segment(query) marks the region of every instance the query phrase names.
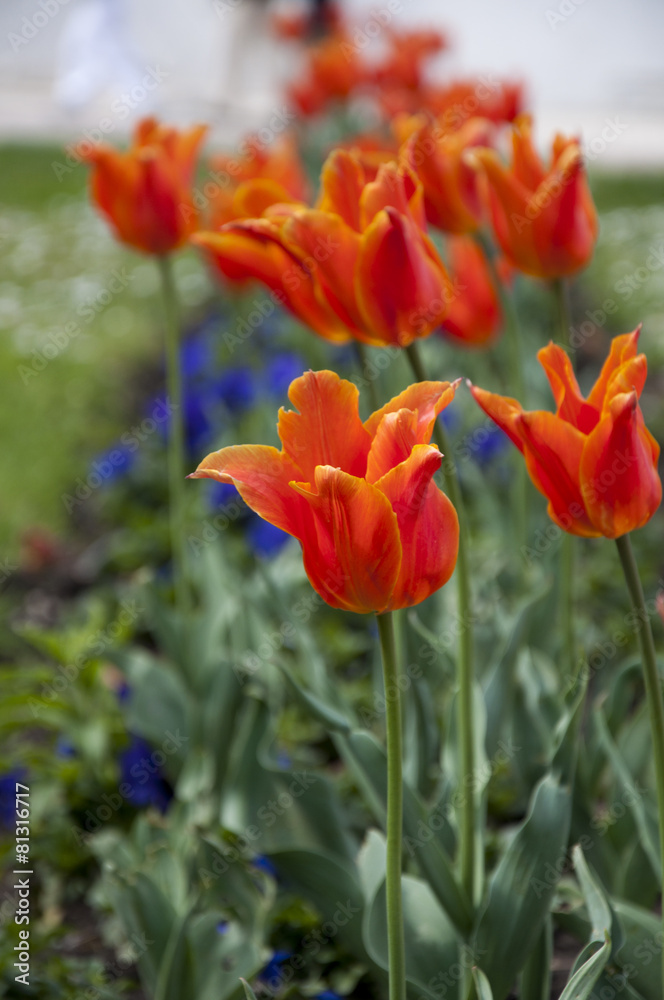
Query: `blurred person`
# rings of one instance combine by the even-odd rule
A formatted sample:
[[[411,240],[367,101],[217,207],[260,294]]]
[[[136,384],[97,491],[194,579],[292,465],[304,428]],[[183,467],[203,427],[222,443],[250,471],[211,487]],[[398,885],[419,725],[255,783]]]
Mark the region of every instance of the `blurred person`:
[[[126,0],[83,0],[68,16],[59,37],[54,88],[54,97],[57,103],[70,113],[82,110],[105,91],[111,89],[115,92],[129,91],[140,83],[144,73],[130,41],[128,23],[128,9]],[[151,110],[150,94],[141,103],[140,112],[143,116]]]

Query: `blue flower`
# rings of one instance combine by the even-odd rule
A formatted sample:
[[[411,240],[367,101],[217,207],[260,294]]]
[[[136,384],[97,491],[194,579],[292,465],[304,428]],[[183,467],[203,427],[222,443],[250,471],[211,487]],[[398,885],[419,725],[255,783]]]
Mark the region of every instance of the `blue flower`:
[[[21,767],[0,776],[0,827],[10,828],[14,826],[16,819],[16,787],[17,783],[25,784],[26,771]],[[24,792],[23,788],[19,791]]]
[[[90,465],[90,477],[95,476],[101,479],[100,485],[106,485],[124,476],[129,470],[133,464],[135,455],[127,446],[117,443],[110,448],[96,457]]]
[[[164,814],[172,798],[172,791],[162,776],[160,769],[154,762],[154,753],[149,743],[141,737],[131,733],[130,746],[119,755],[119,761],[121,773],[121,784],[129,786],[126,796],[129,802],[137,808],[142,808],[152,805],[156,807]]]
[[[291,957],[289,952],[283,951],[276,951],[272,956],[270,960],[261,971],[258,976],[259,981],[270,985],[275,984],[279,984],[281,977],[281,965]]]
[[[276,555],[292,537],[287,533],[256,515],[251,514],[246,526],[246,537],[249,548],[257,556],[263,558],[270,558]]]
[[[275,397],[282,398],[287,395],[288,388],[293,380],[301,375],[307,368],[307,364],[301,356],[294,352],[281,352],[274,355],[267,363],[264,375],[265,383],[268,392]]]
[[[202,395],[198,390],[190,390],[185,393],[183,406],[184,410],[184,424],[186,447],[189,454],[197,454],[204,449],[209,439],[212,427]]]
[[[251,408],[255,399],[254,373],[249,366],[239,366],[225,370],[215,382],[215,388],[216,394],[230,413],[239,414]]]
[[[324,991],[314,996],[313,1000],[343,1000],[340,996],[332,991]]]
[[[484,467],[490,464],[494,459],[508,448],[509,440],[506,434],[496,425],[492,424],[491,426],[481,425],[472,433],[469,443],[473,457],[480,467]]]
[[[278,876],[276,867],[270,859],[263,855],[256,855],[252,860],[252,865],[257,869],[272,877],[273,879],[278,880]]]
[[[222,920],[217,923],[216,927],[217,933],[223,936],[227,933],[229,926],[229,922],[225,920]]]
[[[131,688],[127,681],[123,679],[119,683],[115,691],[116,697],[120,704],[125,704],[129,702],[132,692]]]
[[[207,484],[208,488],[206,492],[209,506],[214,509],[225,506],[234,502],[242,502],[236,487],[232,484],[228,483],[223,483],[208,479]]]
[[[63,758],[71,758],[76,756],[77,752],[73,744],[68,740],[64,736],[60,735],[57,740],[56,745],[56,756]]]
[[[184,380],[188,381],[200,375],[207,374],[213,361],[213,356],[210,342],[199,330],[185,340],[180,349],[180,362],[181,372]]]

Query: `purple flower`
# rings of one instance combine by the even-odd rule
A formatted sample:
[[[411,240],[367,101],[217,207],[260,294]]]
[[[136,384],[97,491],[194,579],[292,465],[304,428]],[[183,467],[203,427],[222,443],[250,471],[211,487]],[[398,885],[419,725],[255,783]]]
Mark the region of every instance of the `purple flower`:
[[[240,366],[225,370],[215,382],[215,390],[217,397],[221,400],[228,411],[233,414],[241,414],[253,406],[255,398],[254,374],[250,366]]]
[[[10,828],[14,826],[16,819],[16,787],[17,783],[25,784],[26,771],[21,767],[0,776],[0,827]],[[26,789],[20,789],[22,793]]]
[[[301,375],[307,368],[307,364],[301,356],[294,352],[281,352],[274,355],[267,363],[264,374],[264,380],[268,393],[278,398],[285,397],[292,381]]]
[[[246,527],[246,537],[249,548],[257,556],[263,558],[270,558],[276,555],[292,537],[287,533],[256,515],[252,514],[249,518]]]
[[[172,798],[172,790],[161,774],[161,770],[154,760],[155,754],[149,743],[141,737],[130,733],[131,739],[129,747],[121,752],[118,759],[121,773],[121,784],[129,786],[126,795],[129,802],[137,808],[143,808],[153,805],[164,814]]]

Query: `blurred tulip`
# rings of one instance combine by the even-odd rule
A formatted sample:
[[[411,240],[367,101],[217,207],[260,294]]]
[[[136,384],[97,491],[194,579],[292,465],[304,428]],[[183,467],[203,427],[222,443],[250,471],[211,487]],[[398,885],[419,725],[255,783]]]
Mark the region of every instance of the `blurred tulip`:
[[[369,77],[369,73],[361,55],[361,51],[346,31],[341,30],[322,40],[309,48],[307,65],[301,79],[291,84],[288,93],[291,101],[300,114],[307,116],[317,114],[326,108],[330,103],[347,101],[354,91],[366,84]]]
[[[637,354],[638,330],[614,338],[609,355],[587,400],[582,397],[569,358],[560,347],[551,343],[537,354],[552,388],[557,408],[555,414],[542,411],[524,412],[517,401],[472,387],[473,396],[482,408],[505,432],[524,455],[528,471],[535,486],[549,501],[548,512],[553,521],[569,533],[582,536],[616,538],[644,525],[653,515],[661,502],[662,488],[657,469],[659,446],[645,426],[638,402],[646,377],[647,362],[644,354]]]
[[[134,248],[151,254],[164,255],[183,245],[198,226],[198,214],[192,202],[192,186],[198,149],[207,131],[207,126],[196,126],[187,132],[159,124],[154,118],[147,118],[138,123],[130,150],[122,152],[102,143],[81,155],[92,165],[92,198],[111,225],[118,239]]]
[[[437,448],[429,444],[437,416],[452,401],[457,383],[427,382],[413,385],[361,423],[358,388],[329,371],[307,372],[291,384],[289,398],[300,412],[280,410],[278,428],[282,449],[266,446],[230,446],[207,456],[190,478],[208,478],[235,485],[246,503],[261,517],[297,538],[302,545],[305,570],[314,589],[331,606],[359,613],[384,612],[418,604],[449,580],[455,565],[458,546],[458,519],[453,505],[432,480],[443,459]]]
[[[464,346],[473,347],[485,346],[497,333],[502,323],[502,314],[499,296],[485,254],[474,238],[467,236],[454,236],[449,238],[450,271],[456,293],[450,303],[448,314],[442,324],[442,331]]]
[[[403,148],[404,159],[418,176],[423,185],[426,215],[430,224],[444,231],[454,233],[469,233],[479,228],[482,215],[482,205],[478,189],[476,169],[466,162],[464,155],[468,148],[488,145],[491,139],[491,127],[488,121],[474,117],[455,132],[447,132],[437,123],[419,124],[407,140]],[[402,133],[407,129],[406,123],[401,123]]]
[[[309,197],[309,185],[294,136],[285,135],[267,147],[254,136],[244,143],[244,151],[242,156],[218,155],[210,160],[212,179],[221,178],[210,198],[209,225],[214,229],[237,219],[259,217],[269,205],[285,202],[306,202]]]
[[[382,163],[374,177],[374,167],[365,168],[360,155],[337,149],[323,167],[321,192],[315,209],[283,204],[268,209],[262,219],[231,224],[218,233],[196,234],[195,242],[209,251],[214,262],[227,275],[230,271],[239,278],[252,277],[262,280],[299,319],[324,338],[339,341],[354,338],[371,345],[406,346],[415,339],[427,335],[443,321],[451,296],[451,284],[435,248],[427,235],[421,184],[408,168]]]
[[[551,166],[547,171],[532,143],[530,118],[523,116],[513,129],[513,162],[510,168],[504,167],[495,151],[487,149],[474,150],[472,155],[483,167],[486,177],[490,210],[496,239],[511,264],[526,274],[546,279],[555,279],[574,273],[588,264],[593,254],[598,228],[597,215],[588,186],[578,141],[557,135],[553,142]]]
[[[448,47],[447,38],[437,30],[428,29],[405,31],[387,30],[387,31],[389,46],[389,50],[384,59],[378,64],[373,73],[373,78],[377,85],[402,87],[408,90],[417,90],[424,84],[425,70],[425,62]]]

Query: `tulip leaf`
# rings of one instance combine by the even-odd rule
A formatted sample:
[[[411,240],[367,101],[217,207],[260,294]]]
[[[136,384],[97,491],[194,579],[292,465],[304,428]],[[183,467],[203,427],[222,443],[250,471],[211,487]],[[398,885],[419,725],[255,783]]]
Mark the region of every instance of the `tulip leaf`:
[[[299,683],[283,663],[278,662],[277,665],[287,681],[289,687],[303,706],[315,718],[329,730],[335,732],[348,733],[351,729],[351,725],[348,719],[339,711],[335,709],[307,690]]]
[[[617,952],[617,961],[624,970],[631,969],[630,984],[646,1000],[660,1000],[664,994],[664,984],[661,971],[662,931],[661,919],[650,912],[629,902],[613,899],[612,904],[624,933],[624,940]]]
[[[540,935],[553,898],[558,874],[564,861],[571,814],[571,795],[569,787],[561,786],[551,774],[540,781],[533,794],[530,809],[525,821],[508,846],[490,880],[487,904],[480,920],[475,939],[475,952],[491,984],[495,1000],[504,1000]]]
[[[477,966],[472,971],[473,979],[477,996],[477,1000],[493,1000],[493,995],[490,984],[485,974]],[[533,1000],[530,994],[528,1000]]]
[[[580,957],[578,967],[569,980],[559,1000],[587,1000],[595,986],[610,957],[611,949],[611,940],[607,931],[604,943],[597,951],[595,941],[588,945]]]
[[[642,795],[608,729],[603,712],[599,709],[594,713],[601,744],[605,751],[622,789],[624,802],[628,803],[638,830],[642,845],[653,872],[661,884],[662,878],[662,867],[659,852],[656,826],[648,817]]]
[[[256,996],[252,988],[248,982],[244,978],[240,977],[240,981],[242,984],[246,1000],[257,1000]]]
[[[408,784],[404,783],[403,788],[404,845],[406,853],[415,858],[419,868],[450,919],[462,936],[467,936],[472,925],[472,914],[469,902],[458,880],[451,860],[438,835],[440,824],[447,822],[447,817],[437,814],[435,826]],[[385,751],[369,733],[355,732],[347,739],[353,764],[362,771],[363,778],[384,815],[387,798],[387,767]]]
[[[521,995],[528,1000],[550,1000],[551,990],[551,968],[553,948],[553,931],[551,917],[547,916],[539,938],[529,955],[523,970],[521,981]]]

